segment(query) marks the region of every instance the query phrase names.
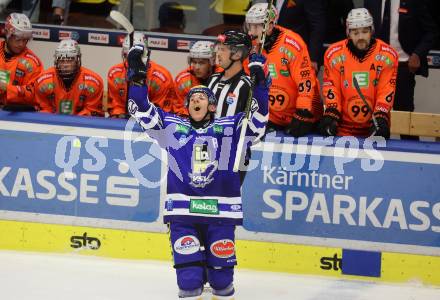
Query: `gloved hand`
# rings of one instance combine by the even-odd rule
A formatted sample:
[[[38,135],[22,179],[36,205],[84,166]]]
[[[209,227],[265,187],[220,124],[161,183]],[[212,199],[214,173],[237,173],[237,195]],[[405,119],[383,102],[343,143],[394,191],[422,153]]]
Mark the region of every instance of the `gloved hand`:
[[[143,85],[145,81],[147,72],[147,67],[143,61],[142,62],[142,58],[144,51],[144,46],[140,44],[132,46],[129,51],[127,57],[128,66],[127,77],[129,81],[135,84]]]
[[[250,74],[251,78],[255,78],[255,81],[257,85],[264,85],[268,86],[268,79],[270,82],[270,78],[268,70],[266,63],[266,57],[263,55],[254,53],[249,56],[249,62],[248,67],[250,71]]]
[[[313,122],[313,114],[309,111],[305,109],[300,109],[295,112],[295,113],[290,124],[288,125],[286,129],[286,133],[291,135],[295,137],[305,136],[306,135],[312,131],[314,123]]]
[[[377,125],[377,129],[372,119],[371,121],[370,134],[376,136],[381,136],[385,138],[385,139],[389,139],[390,137],[390,127],[387,115],[381,112],[375,112],[374,115],[376,119]]]
[[[340,119],[340,113],[335,109],[327,109],[324,114],[324,115],[320,121],[319,126],[319,131],[321,135],[326,136],[336,136],[337,134],[338,123]]]

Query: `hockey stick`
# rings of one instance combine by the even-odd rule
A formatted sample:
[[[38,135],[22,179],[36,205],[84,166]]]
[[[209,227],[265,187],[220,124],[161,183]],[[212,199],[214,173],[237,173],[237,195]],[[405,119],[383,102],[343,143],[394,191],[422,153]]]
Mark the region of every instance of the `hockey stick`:
[[[242,121],[242,125],[239,138],[233,169],[234,172],[238,172],[241,160],[243,150],[244,146],[245,138],[250,116],[250,111],[253,95],[253,88],[255,84],[255,76],[252,76],[251,81],[251,87],[244,111],[244,117]],[[258,54],[261,54],[263,50],[270,18],[270,12],[272,8],[273,4],[273,0],[271,0],[268,4],[266,18],[263,24],[263,31],[260,40],[260,46],[258,50]]]
[[[126,30],[128,34],[129,40],[129,49],[131,48],[133,44],[134,32],[134,27],[130,21],[120,12],[113,9],[110,13],[110,18]],[[126,114],[128,111],[128,96],[129,84],[127,80],[126,104],[125,107]]]
[[[366,100],[365,97],[361,91],[360,87],[357,80],[356,76],[353,76],[353,83],[357,92],[361,99],[364,103],[372,115],[372,120],[375,128],[375,132],[377,132],[379,130],[379,126],[377,121],[375,117],[372,109]],[[374,135],[374,134],[375,133],[371,134]]]

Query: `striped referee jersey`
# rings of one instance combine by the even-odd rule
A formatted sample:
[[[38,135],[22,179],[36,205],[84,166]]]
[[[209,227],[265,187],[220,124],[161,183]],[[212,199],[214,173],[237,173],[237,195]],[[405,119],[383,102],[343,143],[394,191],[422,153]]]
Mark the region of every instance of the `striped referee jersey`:
[[[236,115],[236,114],[245,110],[246,103],[251,89],[251,83],[250,78],[243,70],[227,80],[222,79],[224,72],[216,73],[212,74],[208,81],[208,86],[213,92],[218,100],[217,109],[215,117],[217,118]]]

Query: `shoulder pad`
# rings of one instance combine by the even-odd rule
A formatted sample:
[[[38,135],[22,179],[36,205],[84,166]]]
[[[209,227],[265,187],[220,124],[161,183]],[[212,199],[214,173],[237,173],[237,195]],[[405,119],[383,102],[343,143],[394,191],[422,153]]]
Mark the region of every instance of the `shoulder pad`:
[[[303,51],[302,50],[302,42],[301,42],[293,37],[294,36],[285,35],[284,39],[284,43],[291,46],[297,50],[299,52]]]
[[[153,76],[160,79],[162,82],[166,82],[166,75],[160,71],[159,70],[155,70],[152,72],[152,76]]]
[[[398,59],[398,55],[396,51],[390,46],[388,44],[382,43],[381,43],[380,47],[380,51],[386,52],[391,54],[394,58],[395,59],[397,60]]]
[[[123,73],[124,69],[118,66],[119,67],[114,67],[109,70],[108,77],[112,77],[117,73]]]

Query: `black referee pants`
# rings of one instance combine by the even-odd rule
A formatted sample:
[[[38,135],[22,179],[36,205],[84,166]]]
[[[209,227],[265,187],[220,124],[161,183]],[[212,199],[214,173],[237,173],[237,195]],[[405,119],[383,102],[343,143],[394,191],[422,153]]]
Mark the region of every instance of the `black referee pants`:
[[[405,111],[414,112],[414,92],[416,83],[415,78],[415,74],[410,72],[408,66],[408,62],[399,62],[398,69],[397,79],[396,84],[396,91],[393,106],[394,110]],[[401,139],[414,140],[418,140],[419,138],[415,136],[401,135]]]

